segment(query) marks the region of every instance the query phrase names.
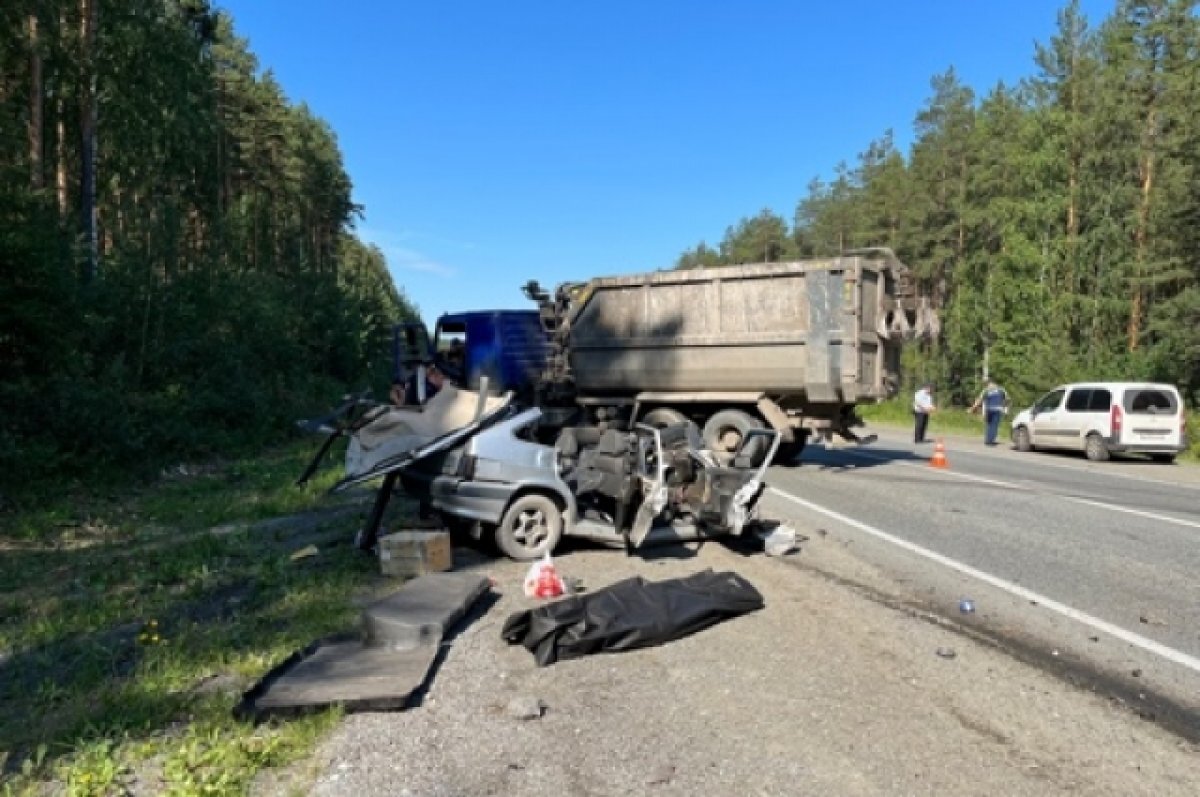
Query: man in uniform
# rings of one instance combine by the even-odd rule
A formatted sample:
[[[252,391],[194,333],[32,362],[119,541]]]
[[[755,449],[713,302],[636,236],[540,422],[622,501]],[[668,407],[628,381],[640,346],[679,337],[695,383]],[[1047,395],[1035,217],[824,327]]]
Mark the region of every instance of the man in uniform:
[[[1009,406],[1007,392],[993,380],[989,379],[981,393],[972,406],[972,412],[982,411],[985,419],[985,444],[989,446],[995,446],[1001,419],[1008,412]]]
[[[913,406],[913,411],[915,423],[914,434],[914,442],[919,444],[927,442],[925,438],[929,417],[936,409],[933,400],[933,384],[925,383],[914,393]]]

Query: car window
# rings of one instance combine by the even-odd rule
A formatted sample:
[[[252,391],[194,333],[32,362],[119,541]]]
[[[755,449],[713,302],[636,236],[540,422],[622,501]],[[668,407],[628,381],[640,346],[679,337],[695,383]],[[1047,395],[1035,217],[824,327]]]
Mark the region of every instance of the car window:
[[[1091,392],[1088,411],[1095,412],[1108,412],[1110,408],[1112,399],[1110,390],[1105,389],[1093,389]]]
[[[1066,408],[1068,412],[1085,412],[1089,411],[1090,400],[1093,392],[1091,388],[1077,388],[1071,390],[1066,403]]]
[[[1060,389],[1051,392],[1042,397],[1035,405],[1034,409],[1039,412],[1044,412],[1057,409],[1061,403],[1065,390]]]
[[[1147,389],[1130,389],[1125,396],[1125,407],[1128,412],[1142,414],[1174,414],[1177,409],[1177,401],[1173,392],[1152,388]]]

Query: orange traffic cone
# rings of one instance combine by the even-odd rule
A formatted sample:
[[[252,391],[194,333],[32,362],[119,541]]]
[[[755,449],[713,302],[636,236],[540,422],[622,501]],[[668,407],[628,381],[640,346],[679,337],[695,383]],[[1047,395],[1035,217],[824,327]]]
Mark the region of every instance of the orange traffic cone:
[[[946,451],[943,441],[940,439],[936,441],[931,459],[929,461],[929,466],[937,468],[948,468],[948,461],[946,455]]]

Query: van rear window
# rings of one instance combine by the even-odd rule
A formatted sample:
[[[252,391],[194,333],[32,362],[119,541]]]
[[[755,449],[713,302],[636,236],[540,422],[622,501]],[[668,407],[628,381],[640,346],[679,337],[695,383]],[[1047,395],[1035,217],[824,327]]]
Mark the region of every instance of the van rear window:
[[[1133,389],[1126,393],[1124,402],[1125,408],[1128,412],[1136,414],[1174,414],[1178,408],[1176,396],[1171,392],[1158,389]]]

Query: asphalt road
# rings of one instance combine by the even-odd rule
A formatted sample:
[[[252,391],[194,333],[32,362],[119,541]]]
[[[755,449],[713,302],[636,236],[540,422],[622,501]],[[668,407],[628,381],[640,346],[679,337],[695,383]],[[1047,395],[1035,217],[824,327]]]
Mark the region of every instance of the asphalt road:
[[[797,551],[778,559],[765,556],[754,538],[643,549],[635,556],[582,543],[564,545],[554,556],[560,570],[592,592],[635,574],[652,581],[713,569],[740,573],[762,593],[765,608],[664,645],[537,666],[526,649],[504,643],[500,631],[510,613],[540,605],[520,592],[527,565],[456,547],[455,569],[480,571],[492,579],[495,604],[455,633],[420,705],[406,712],[349,714],[312,759],[256,785],[255,794],[388,795],[840,795],[1194,795],[1200,778],[1200,699],[1194,537],[1199,532],[1200,469],[1123,463],[1094,466],[1082,460],[985,448],[976,440],[950,441],[948,470],[929,468],[927,456],[894,434],[865,449],[809,450],[799,467],[773,469],[763,515],[792,522],[801,536]],[[975,601],[974,613],[958,612],[963,597]]]
[[[1200,733],[1200,547],[1200,468],[1132,460],[1092,463],[1073,455],[1015,452],[1006,444],[989,449],[976,439],[946,438],[948,469],[930,467],[933,445],[916,446],[900,431],[883,431],[880,441],[864,447],[807,449],[798,467],[772,469],[767,508],[794,523],[803,535],[829,535],[841,540],[872,573],[836,573],[852,581],[890,580],[883,590],[894,594],[897,586],[940,612],[970,621],[983,633],[1020,649],[1026,657],[1039,658],[1132,700],[1164,699],[1180,722]],[[968,618],[957,611],[963,598],[973,600],[977,611]]]

